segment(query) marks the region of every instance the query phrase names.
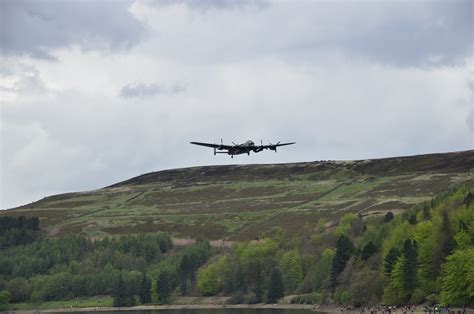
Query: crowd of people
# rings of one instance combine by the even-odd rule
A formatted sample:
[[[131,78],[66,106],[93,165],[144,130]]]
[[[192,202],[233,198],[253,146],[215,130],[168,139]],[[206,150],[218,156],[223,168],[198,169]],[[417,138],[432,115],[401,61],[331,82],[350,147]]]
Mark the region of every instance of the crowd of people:
[[[365,306],[363,305],[358,308],[353,307],[349,306],[345,306],[340,309],[341,312],[354,312],[374,314],[380,313],[385,314],[397,313],[406,314],[412,314],[418,310],[418,312],[422,311],[429,314],[467,314],[467,310],[465,307],[453,309],[448,307],[434,306],[423,306],[422,309],[417,309],[416,305],[409,304],[409,305],[400,306],[400,307],[388,305],[381,305]]]

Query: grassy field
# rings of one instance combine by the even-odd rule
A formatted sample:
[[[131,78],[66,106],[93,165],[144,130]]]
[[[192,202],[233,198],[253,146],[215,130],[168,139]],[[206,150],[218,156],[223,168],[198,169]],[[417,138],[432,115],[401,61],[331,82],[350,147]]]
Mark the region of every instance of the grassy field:
[[[4,305],[0,310],[4,311],[23,310],[30,310],[34,309],[38,310],[57,309],[79,308],[98,307],[112,307],[112,297],[108,296],[97,296],[95,297],[83,298],[79,298],[71,300],[63,301],[52,301],[36,303],[19,303]]]
[[[40,216],[42,228],[52,236],[71,234],[83,234],[94,238],[108,235],[163,231],[168,232],[179,238],[193,238],[224,239],[241,241],[254,239],[273,231],[278,225],[295,236],[314,230],[320,218],[329,223],[336,223],[343,214],[350,212],[365,216],[382,215],[389,211],[398,213],[432,197],[452,186],[474,179],[474,150],[465,152],[355,161],[325,161],[304,163],[269,165],[242,165],[199,167],[149,173],[99,190],[51,196],[25,206],[2,212],[1,215],[15,215]]]

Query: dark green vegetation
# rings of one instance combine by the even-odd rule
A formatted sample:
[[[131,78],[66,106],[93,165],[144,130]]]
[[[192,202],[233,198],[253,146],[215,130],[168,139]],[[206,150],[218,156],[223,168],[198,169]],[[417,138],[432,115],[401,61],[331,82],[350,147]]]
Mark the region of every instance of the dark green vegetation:
[[[7,217],[0,217],[0,249],[4,249],[13,246],[17,245],[30,243],[34,241],[37,237],[39,228],[39,221],[38,217],[27,218],[23,216],[13,217],[5,216]]]
[[[95,191],[57,195],[5,212],[0,215],[40,216],[42,228],[48,231],[50,235],[81,234],[91,237],[102,237],[108,235],[142,233],[159,231],[166,232],[180,238],[201,236],[207,239],[226,239],[240,241],[247,241],[269,234],[274,226],[281,226],[289,236],[310,235],[316,227],[321,228],[335,225],[345,213],[361,214],[365,217],[383,215],[389,211],[396,214],[445,191],[450,187],[474,178],[474,151],[465,152],[355,161],[329,161],[291,164],[199,167],[156,172],[147,174]]]
[[[230,303],[274,302],[284,295],[291,295],[294,303],[385,304],[432,303],[474,306],[474,176],[474,152],[459,153],[343,163],[313,163],[292,165],[207,167],[161,172],[142,176],[93,193],[54,196],[6,213],[31,217],[15,219],[0,216],[1,236],[9,234],[0,252],[0,302],[34,302],[68,300],[85,297],[111,295],[116,306],[152,303],[171,303],[180,295],[208,296],[225,295]],[[170,236],[160,232],[148,232],[167,225],[174,235],[213,239],[226,236],[242,240],[231,247],[212,248],[205,239],[187,247],[173,247]],[[103,204],[121,199],[120,206],[84,211]],[[49,234],[39,231],[33,213],[37,213]],[[130,196],[131,191],[145,187],[149,189]],[[78,198],[90,197],[90,204],[80,203]],[[162,219],[175,219],[172,225],[163,224]],[[229,214],[239,218],[228,223]],[[127,232],[135,235],[104,235]],[[74,230],[79,219],[84,226]],[[126,227],[126,221],[136,221],[131,227]],[[146,199],[153,203],[147,206],[142,203]],[[49,216],[53,211],[62,215]],[[234,206],[245,208],[238,212]],[[80,235],[66,235],[75,231]]]
[[[178,287],[183,294],[188,287],[195,286],[195,274],[198,268],[210,258],[212,252],[208,242],[202,242],[179,249],[173,249],[170,237],[162,233],[144,234],[135,236],[131,235],[92,241],[82,236],[67,236],[56,238],[41,237],[37,232],[35,242],[8,247],[0,251],[0,296],[3,304],[8,303],[32,302],[39,303],[46,301],[75,300],[75,298],[108,295],[112,295],[114,306],[129,306],[137,304],[151,303],[152,297],[161,302],[168,302],[171,295]],[[168,277],[163,280],[163,273]],[[6,218],[1,217],[0,223]],[[166,291],[161,288],[166,285]]]
[[[474,202],[470,201],[474,190],[474,181],[451,190],[388,221],[382,216],[365,218],[348,213],[341,220],[340,228],[316,232],[309,238],[290,239],[282,230],[273,238],[236,246],[228,252],[199,270],[198,279],[198,288],[203,294],[212,295],[220,293],[240,295],[239,302],[261,302],[265,300],[274,301],[274,291],[279,289],[281,281],[285,295],[298,294],[292,302],[303,303],[374,304],[381,303],[398,305],[402,304],[439,303],[452,306],[474,306]]]

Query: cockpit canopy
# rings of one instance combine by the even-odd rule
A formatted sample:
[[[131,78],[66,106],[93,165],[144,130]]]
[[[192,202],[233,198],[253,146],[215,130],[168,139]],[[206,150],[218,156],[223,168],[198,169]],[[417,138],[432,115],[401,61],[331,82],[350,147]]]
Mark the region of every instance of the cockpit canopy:
[[[249,140],[244,144],[247,146],[255,146],[254,142],[250,140]]]

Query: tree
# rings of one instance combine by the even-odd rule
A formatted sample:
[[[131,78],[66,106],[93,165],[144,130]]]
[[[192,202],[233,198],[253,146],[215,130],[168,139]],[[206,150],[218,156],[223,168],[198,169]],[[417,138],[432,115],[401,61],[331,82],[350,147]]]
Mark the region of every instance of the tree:
[[[415,213],[413,213],[409,215],[407,219],[408,222],[412,225],[416,225],[417,221],[417,217]]]
[[[270,287],[267,294],[267,303],[276,303],[284,294],[284,288],[281,274],[278,268],[274,268],[271,274],[270,279]]]
[[[424,220],[428,220],[431,219],[431,215],[430,208],[428,204],[424,204],[423,207],[422,214],[423,212],[423,218]]]
[[[403,266],[405,263],[405,256],[402,255],[398,258],[393,267],[389,276],[389,284],[385,287],[384,291],[383,300],[385,304],[397,304],[406,303],[409,298],[409,296],[406,291],[404,287],[403,280]]]
[[[470,206],[474,199],[474,194],[473,196],[472,192],[468,192],[468,194],[466,196],[463,200],[463,202],[466,207],[466,208]]]
[[[9,300],[13,303],[28,301],[30,297],[32,290],[31,292],[31,287],[28,282],[28,280],[22,277],[16,277],[9,281],[6,285],[6,289],[10,292],[11,296],[11,300]]]
[[[390,276],[392,272],[394,266],[400,256],[400,253],[398,249],[396,248],[391,248],[389,252],[385,258],[384,265],[384,272],[386,276]]]
[[[197,287],[200,292],[207,296],[211,296],[216,294],[219,290],[218,271],[218,262],[210,264],[205,268],[202,268],[198,273],[198,280]]]
[[[301,259],[296,251],[288,251],[283,254],[279,263],[279,268],[281,271],[283,281],[285,289],[289,292],[293,292],[297,287],[299,283],[303,280],[303,273]]]
[[[457,250],[451,255],[446,258],[446,261],[442,268],[441,283],[441,292],[440,296],[442,304],[448,306],[472,306],[474,303],[474,269],[473,265],[474,257],[474,248],[464,250]]]
[[[172,279],[172,275],[168,269],[165,268],[160,271],[157,281],[156,289],[158,296],[158,300],[163,303],[165,303],[169,302],[170,297],[173,291]]]
[[[398,303],[405,303],[409,301],[417,285],[418,255],[417,241],[408,239],[404,243],[401,256],[397,258],[395,263],[392,264],[392,268],[389,274],[389,283],[384,292],[384,301],[389,304]],[[386,273],[387,275],[387,268]]]
[[[315,268],[314,277],[314,288],[316,291],[322,289],[326,289],[330,287],[330,279],[332,264],[335,254],[336,254],[334,250],[328,248],[322,253],[321,258],[317,263]]]
[[[451,230],[450,221],[447,211],[443,211],[442,217],[441,238],[441,243],[442,243],[441,247],[442,259],[446,258],[449,255],[453,252],[456,247],[456,242],[453,236],[453,234]]]
[[[380,299],[384,284],[383,283],[383,275],[381,275],[379,271],[375,270],[363,269],[361,271],[355,272],[350,281],[348,291],[349,296],[351,300],[355,305],[368,304],[374,304]]]
[[[141,291],[142,275],[139,271],[133,270],[125,274],[124,280],[126,287],[126,305],[128,306],[132,306],[136,304],[137,302],[136,296],[138,295],[139,296]]]
[[[352,254],[353,250],[353,244],[351,240],[345,235],[341,235],[338,240],[336,246],[336,254],[334,258],[332,263],[331,276],[331,285],[334,289],[336,285],[336,280],[338,276],[345,268],[347,262],[350,258]]]
[[[151,303],[151,291],[150,293],[151,287],[151,283],[150,279],[146,276],[146,272],[145,274],[144,272],[140,283],[140,291],[139,295],[140,301],[142,304],[146,304]]]
[[[361,254],[361,259],[365,261],[377,251],[377,247],[374,245],[372,241],[369,241],[363,248]]]
[[[393,221],[394,215],[390,210],[384,217],[384,223],[387,223],[391,221],[392,219]]]
[[[0,291],[0,306],[9,304],[11,295],[10,294],[8,291],[4,290]]]
[[[194,264],[192,260],[190,255],[185,254],[182,258],[179,265],[180,287],[181,293],[184,294],[187,292],[187,284],[189,276],[194,272]]]
[[[414,290],[416,286],[417,280],[418,258],[418,252],[417,243],[414,239],[413,241],[408,239],[404,243],[404,245],[402,253],[406,261],[402,265],[402,278],[403,286],[406,292],[411,295]]]
[[[416,228],[413,234],[415,240],[416,240],[418,248],[418,285],[421,290],[425,292],[425,295],[430,295],[437,292],[437,285],[436,281],[439,271],[437,268],[436,260],[440,250],[438,240],[438,228],[434,226],[432,221],[425,221],[417,224]],[[422,294],[418,291],[416,295],[421,296]],[[417,297],[415,294],[415,300]]]
[[[133,288],[136,288],[131,285],[126,285],[126,306],[134,306],[136,303],[136,296],[134,292],[135,289]]]
[[[255,295],[255,302],[261,302],[263,297],[263,269],[262,262],[259,260],[255,260],[251,263],[251,267],[249,270],[252,279],[251,282],[252,291]]]
[[[127,296],[126,287],[122,276],[121,273],[114,287],[113,292],[113,306],[116,307],[121,307],[126,305],[127,303]]]
[[[187,293],[188,285],[188,281],[190,281],[192,286],[194,285],[195,281],[195,274],[197,270],[202,265],[206,262],[211,254],[211,248],[209,242],[205,241],[198,241],[195,245],[188,247],[182,251],[180,255],[181,257],[178,263],[178,274],[177,272],[180,289],[183,294]]]

